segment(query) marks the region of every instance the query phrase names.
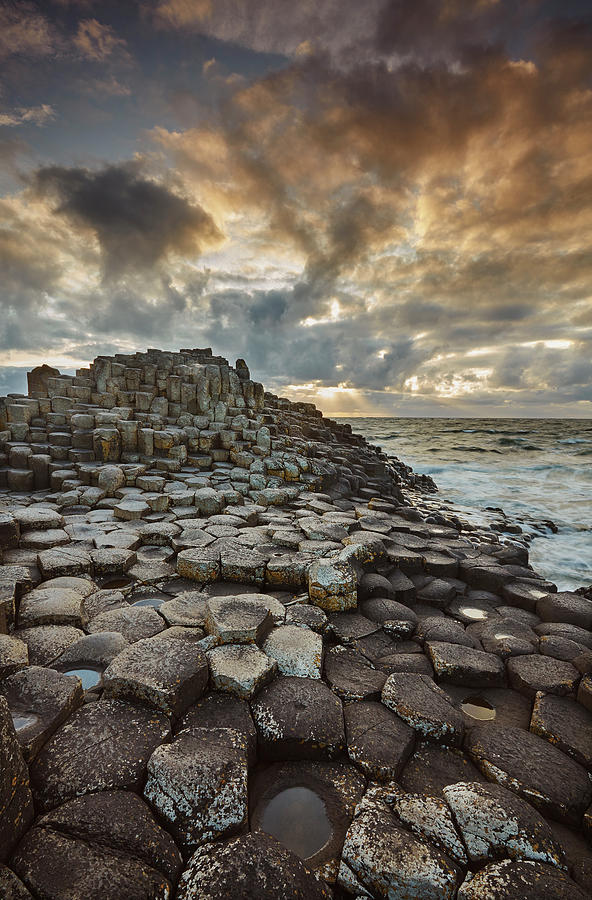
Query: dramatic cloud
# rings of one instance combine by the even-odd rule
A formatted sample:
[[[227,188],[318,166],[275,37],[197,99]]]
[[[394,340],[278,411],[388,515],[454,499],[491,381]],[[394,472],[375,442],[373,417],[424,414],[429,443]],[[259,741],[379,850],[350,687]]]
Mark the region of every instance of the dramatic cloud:
[[[100,23],[96,18],[83,20],[78,23],[78,29],[73,42],[79,52],[89,59],[96,61],[103,61],[117,50],[125,47],[125,41],[118,37],[111,26]]]
[[[0,8],[0,60],[13,56],[29,56],[40,57],[52,53],[55,47],[57,38],[55,29],[47,19],[39,11],[36,5],[32,3],[25,2],[21,3],[5,3]]]
[[[57,198],[55,212],[68,218],[74,223],[89,228],[96,236],[101,247],[105,274],[114,278],[129,269],[152,269],[162,259],[173,253],[198,256],[206,245],[219,241],[222,237],[212,218],[197,204],[192,203],[163,186],[142,176],[135,164],[124,166],[109,166],[97,172],[79,168],[49,167],[40,169],[35,175],[34,188],[41,197]]]
[[[25,108],[21,107],[4,113],[0,112],[0,127],[12,127],[27,123],[42,126],[55,117],[55,111],[49,104],[44,104],[35,107]]]
[[[373,42],[376,26],[376,17],[384,5],[385,0],[365,0],[364,4],[355,0],[302,0],[296,3],[291,0],[274,0],[273,10],[266,0],[161,0],[155,4],[153,15],[157,24],[174,29],[192,29],[217,39],[245,46],[260,52],[290,55],[305,54],[318,47],[329,48],[336,53],[354,50]]]
[[[50,21],[33,5],[10,5],[14,21],[33,23],[28,46],[20,29],[21,54],[64,67],[68,86],[45,94],[43,85],[12,97],[2,120],[13,135],[55,109],[35,134],[42,164],[4,199],[3,260],[9,274],[3,344],[12,353],[36,350],[35,316],[47,317],[44,341],[52,359],[66,352],[88,359],[102,348],[210,342],[219,352],[246,356],[255,375],[294,397],[312,399],[333,412],[466,412],[590,414],[592,343],[592,16],[584,0],[475,0],[420,0],[412,5],[401,0],[269,2],[258,0],[155,0],[126,15],[72,7]],[[86,145],[77,117],[81,111],[96,124]],[[17,143],[6,143],[6,160],[16,173]],[[67,51],[54,58],[58,37]]]

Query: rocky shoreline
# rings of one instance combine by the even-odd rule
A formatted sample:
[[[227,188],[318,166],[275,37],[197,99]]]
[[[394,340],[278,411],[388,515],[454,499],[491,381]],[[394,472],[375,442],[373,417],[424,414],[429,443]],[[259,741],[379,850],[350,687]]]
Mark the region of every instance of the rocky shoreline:
[[[592,878],[592,600],[584,593],[561,592],[529,567],[527,546],[518,533],[473,525],[447,510],[433,483],[313,407],[267,394],[240,359],[233,368],[208,348],[100,357],[72,378],[46,366],[29,372],[29,396],[0,398],[0,897],[48,900],[150,900],[154,898],[407,898],[586,898]]]

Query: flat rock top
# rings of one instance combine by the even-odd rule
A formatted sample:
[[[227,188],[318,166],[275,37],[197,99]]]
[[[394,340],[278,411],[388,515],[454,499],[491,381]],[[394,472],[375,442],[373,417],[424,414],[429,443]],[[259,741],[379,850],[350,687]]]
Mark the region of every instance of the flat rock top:
[[[47,809],[73,797],[99,790],[120,788],[132,790],[140,785],[145,772],[147,761],[154,749],[170,736],[170,721],[163,715],[135,705],[113,700],[102,700],[79,708],[42,749],[31,768],[31,780],[41,807]]]
[[[487,726],[477,726],[470,731],[466,740],[466,746],[472,759],[488,777],[515,790],[535,805],[556,813],[557,817],[564,820],[578,822],[592,799],[592,786],[586,770],[551,744],[538,736],[514,727]]]

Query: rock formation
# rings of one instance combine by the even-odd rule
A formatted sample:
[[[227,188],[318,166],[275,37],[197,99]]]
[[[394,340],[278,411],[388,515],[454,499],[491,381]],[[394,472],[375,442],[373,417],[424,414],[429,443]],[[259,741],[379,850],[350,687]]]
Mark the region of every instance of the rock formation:
[[[592,601],[582,594],[558,591],[531,568],[521,538],[462,522],[434,492],[434,484],[306,403],[293,403],[263,391],[242,359],[233,367],[207,349],[100,357],[72,378],[44,366],[29,374],[29,396],[0,397],[0,897],[82,900],[236,898],[408,897],[423,898],[585,898],[592,875]]]

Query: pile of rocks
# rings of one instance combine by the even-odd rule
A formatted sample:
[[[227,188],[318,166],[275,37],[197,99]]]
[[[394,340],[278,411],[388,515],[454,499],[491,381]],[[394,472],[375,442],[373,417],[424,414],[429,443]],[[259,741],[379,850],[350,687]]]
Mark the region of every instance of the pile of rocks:
[[[0,508],[0,896],[10,898],[248,898],[394,897],[423,898],[585,898],[592,874],[592,601],[580,594],[561,592],[531,569],[521,537],[464,523],[431,493],[433,484],[312,407],[265,394],[239,359],[234,369],[209,350],[153,351],[100,359],[71,379],[45,367],[30,373],[29,396],[0,400],[3,493]]]

